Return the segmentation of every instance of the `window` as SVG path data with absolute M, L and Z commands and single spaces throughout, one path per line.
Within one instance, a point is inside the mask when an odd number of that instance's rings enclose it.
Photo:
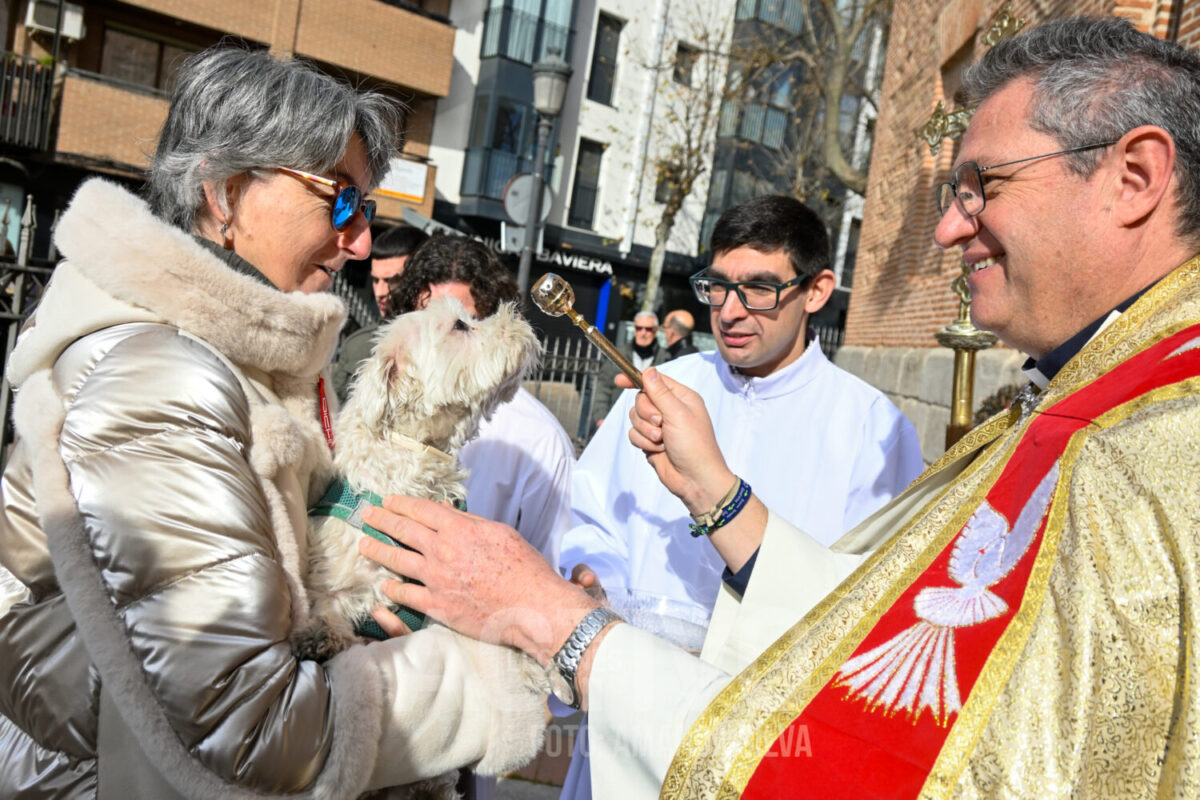
M 585 139 L 580 139 L 571 203 L 568 216 L 568 226 L 591 229 L 593 225 L 601 161 L 605 146 L 601 143 Z
M 765 107 L 757 104 L 747 105 L 744 111 L 742 117 L 739 133 L 740 138 L 761 143 L 766 112 Z
M 487 130 L 489 106 L 491 98 L 488 94 L 480 94 L 476 97 L 470 132 L 469 147 L 487 146 Z
M 554 53 L 568 61 L 571 41 L 570 23 L 572 8 L 571 0 L 490 0 L 486 14 L 481 54 L 483 58 L 501 56 L 530 65 Z
M 674 65 L 673 77 L 675 82 L 687 86 L 692 86 L 693 70 L 699 58 L 700 53 L 698 49 L 680 42 L 677 47 Z
M 762 142 L 764 146 L 776 150 L 782 148 L 785 140 L 787 120 L 786 114 L 781 110 L 769 107 L 766 112 Z
M 657 168 L 657 180 L 655 194 L 655 202 L 664 204 L 668 203 L 679 189 L 679 179 L 677 167 L 667 163 L 660 163 Z
M 736 15 L 737 20 L 748 19 L 755 16 L 760 20 L 768 24 L 783 28 L 793 34 L 799 34 L 803 28 L 803 9 L 801 0 L 759 0 L 756 15 L 754 0 L 739 0 Z
M 173 89 L 176 75 L 183 59 L 194 50 L 115 28 L 106 28 L 104 32 L 100 73 L 122 81 L 165 91 Z
M 778 71 L 769 82 L 767 90 L 767 97 L 770 104 L 780 107 L 786 108 L 793 105 L 792 94 L 797 81 L 795 66 Z
M 840 285 L 847 288 L 851 288 L 853 284 L 855 267 L 858 251 L 862 219 L 852 218 L 850 225 L 847 246 L 841 270 L 841 276 Z
M 753 175 L 743 170 L 734 170 L 732 178 L 732 191 L 730 199 L 730 204 L 735 205 L 739 204 L 756 196 L 756 182 Z
M 490 145 L 495 150 L 513 154 L 523 153 L 522 140 L 523 124 L 527 108 L 522 104 L 508 98 L 498 98 L 495 117 Z
M 751 172 L 735 169 L 732 176 L 732 190 L 729 203 L 735 205 L 756 197 L 776 193 L 770 180 L 758 176 Z
M 500 199 L 507 181 L 515 174 L 532 169 L 532 155 L 536 116 L 531 106 L 514 99 L 485 93 L 476 96 L 461 186 L 462 194 Z
M 605 104 L 611 105 L 621 30 L 624 24 L 614 17 L 601 13 L 598 17 L 596 38 L 587 93 L 588 99 Z
M 707 252 L 710 248 L 712 234 L 716 224 L 720 217 L 720 212 L 713 211 L 705 214 L 701 226 L 699 246 L 700 252 Z
M 740 107 L 739 102 L 726 100 L 722 105 L 718 127 L 718 137 L 730 137 L 736 134 L 739 119 Z
M 759 5 L 758 17 L 760 20 L 769 24 L 778 24 L 783 14 L 783 0 L 762 0 Z
M 729 169 L 717 169 L 713 171 L 709 191 L 709 207 L 717 207 L 725 205 L 723 202 L 729 178 Z
M 779 22 L 781 27 L 793 34 L 798 34 L 802 31 L 803 25 L 803 13 L 800 0 L 783 0 L 783 7 Z

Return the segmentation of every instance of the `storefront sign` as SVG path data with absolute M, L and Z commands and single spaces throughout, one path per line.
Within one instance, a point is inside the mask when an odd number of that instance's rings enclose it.
M 590 272 L 605 275 L 613 275 L 613 267 L 611 262 L 574 253 L 544 249 L 536 254 L 536 260 L 541 263 L 560 267 L 564 267 L 584 272 Z M 482 241 L 489 247 L 498 252 L 504 252 L 499 239 L 483 237 Z
M 388 174 L 374 192 L 383 196 L 394 197 L 411 203 L 421 203 L 424 198 L 428 168 L 426 164 L 420 163 L 397 157 L 391 159 L 391 165 Z

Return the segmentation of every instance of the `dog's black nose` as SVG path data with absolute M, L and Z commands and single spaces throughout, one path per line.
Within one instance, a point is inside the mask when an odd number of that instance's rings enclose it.
M 471 330 L 471 327 L 463 320 L 457 318 L 453 326 L 455 330 L 466 331 Z

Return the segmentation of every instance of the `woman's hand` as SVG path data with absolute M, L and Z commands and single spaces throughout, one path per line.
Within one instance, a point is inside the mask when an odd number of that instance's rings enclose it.
M 387 607 L 377 604 L 371 611 L 371 616 L 387 636 L 394 638 L 412 633 L 408 625 Z
M 651 368 L 643 372 L 644 390 L 638 394 L 629 414 L 631 425 L 629 436 L 631 443 L 643 450 L 664 486 L 683 501 L 689 512 L 694 515 L 710 511 L 730 489 L 735 479 L 718 447 L 710 418 L 702 398 L 694 391 Z M 617 380 L 633 386 L 622 374 Z
M 519 647 L 545 666 L 586 613 L 599 604 L 583 590 L 560 577 L 541 556 L 512 528 L 437 503 L 400 496 L 386 497 L 383 508 L 372 507 L 362 515 L 367 523 L 418 552 L 387 545 L 365 536 L 359 541 L 361 554 L 397 573 L 425 584 L 388 580 L 381 586 L 385 595 L 394 602 L 414 608 L 460 632 L 477 639 Z
M 571 583 L 584 589 L 588 595 L 602 603 L 607 603 L 607 595 L 598 577 L 592 569 L 585 563 L 578 563 L 573 569 L 570 579 Z

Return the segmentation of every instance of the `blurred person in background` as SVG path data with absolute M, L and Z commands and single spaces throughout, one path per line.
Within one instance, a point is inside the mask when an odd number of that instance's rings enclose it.
M 692 335 L 695 323 L 691 313 L 682 309 L 677 309 L 668 313 L 664 319 L 663 328 L 669 359 L 673 359 L 699 352 L 692 340 Z
M 372 238 L 370 275 L 372 294 L 382 322 L 392 315 L 388 305 L 388 298 L 400 276 L 410 255 L 429 237 L 425 232 L 407 225 L 397 225 Z M 379 325 L 367 325 L 351 334 L 342 342 L 332 369 L 332 382 L 339 398 L 342 402 L 346 400 L 352 378 L 359 364 L 368 357 L 372 349 Z
M 633 319 L 633 339 L 619 346 L 620 352 L 639 370 L 652 366 L 656 366 L 670 359 L 667 351 L 659 345 L 657 338 L 658 328 L 658 318 L 652 311 L 640 311 Z M 611 360 L 605 359 L 601 363 L 592 397 L 591 414 L 597 425 L 608 415 L 622 391 L 614 381 L 620 370 Z

